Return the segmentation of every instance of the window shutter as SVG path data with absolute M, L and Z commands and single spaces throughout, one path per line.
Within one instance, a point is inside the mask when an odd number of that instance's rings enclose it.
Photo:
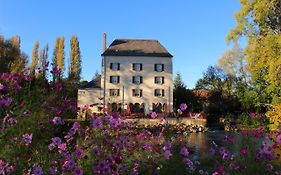
M 143 78 L 144 77 L 140 76 L 140 83 L 143 83 Z
M 164 64 L 162 64 L 162 71 L 164 71 Z
M 135 64 L 133 62 L 132 66 L 132 70 L 135 70 Z
M 119 84 L 120 80 L 120 76 L 117 77 L 117 81 Z
M 154 77 L 154 83 L 156 84 L 157 77 Z
M 112 76 L 110 76 L 110 83 L 112 83 Z
M 164 91 L 164 89 L 162 89 L 162 96 L 165 96 Z
M 154 96 L 158 96 L 156 94 L 156 88 L 154 91 Z
M 164 77 L 162 77 L 162 84 L 164 84 Z
M 156 71 L 157 64 L 155 64 L 154 67 L 154 71 Z
M 133 76 L 132 79 L 132 83 L 136 82 L 135 81 L 135 76 Z
M 142 90 L 140 90 L 140 97 L 142 97 Z
M 120 90 L 118 88 L 117 92 L 117 96 L 119 96 Z
M 118 63 L 118 70 L 120 70 L 120 63 Z
M 142 72 L 142 64 L 140 64 L 140 69 Z
M 112 63 L 110 63 L 110 69 L 112 69 Z

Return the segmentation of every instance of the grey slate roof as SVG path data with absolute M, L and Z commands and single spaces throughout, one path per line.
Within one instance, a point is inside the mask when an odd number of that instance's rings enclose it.
M 165 57 L 173 57 L 161 44 L 158 40 L 153 40 L 133 39 L 115 39 L 111 44 L 102 54 L 102 56 L 146 56 Z
M 101 88 L 101 79 L 97 79 L 99 80 L 92 80 L 85 85 L 86 86 L 81 87 L 81 89 L 94 88 Z

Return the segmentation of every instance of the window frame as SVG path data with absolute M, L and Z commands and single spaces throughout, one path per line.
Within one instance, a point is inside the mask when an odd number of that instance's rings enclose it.
M 155 76 L 154 79 L 154 83 L 157 84 L 164 84 L 164 76 Z M 157 78 L 160 78 L 160 81 L 158 83 Z
M 109 95 L 112 97 L 116 97 L 120 96 L 120 90 L 118 89 L 109 89 Z M 115 93 L 112 92 L 115 92 L 116 90 L 116 96 Z
M 142 89 L 132 89 L 132 96 L 135 97 L 140 97 L 138 98 L 142 97 Z M 139 91 L 138 95 L 135 95 L 136 91 Z
M 134 84 L 142 84 L 143 82 L 143 77 L 141 76 L 133 76 L 132 79 L 132 83 Z M 136 81 L 136 77 L 139 77 L 139 79 L 138 83 Z
M 154 96 L 157 97 L 164 97 L 165 95 L 164 89 L 155 89 L 154 92 Z M 157 93 L 157 91 L 160 91 L 160 93 Z M 161 95 L 158 95 L 159 94 Z
M 115 84 L 119 84 L 120 82 L 120 76 L 115 75 L 111 75 L 113 76 L 110 76 L 110 83 Z M 118 78 L 116 79 L 117 81 L 116 82 L 112 80 L 114 79 L 112 78 L 116 78 L 114 77 Z
M 112 63 L 110 63 L 110 70 L 115 71 L 119 71 L 120 69 L 120 63 L 114 62 Z M 117 65 L 117 67 L 115 66 L 113 65 Z M 115 68 L 116 68 L 116 69 L 115 70 Z
M 166 69 L 164 69 L 164 64 L 159 63 L 155 63 L 157 64 L 154 64 L 154 71 L 158 72 L 162 72 Z M 161 67 L 161 69 L 157 69 L 159 68 L 160 65 Z
M 138 71 L 136 72 L 142 71 L 142 63 L 132 63 L 132 70 L 134 71 Z M 137 68 L 134 66 L 139 65 L 139 69 L 135 69 Z

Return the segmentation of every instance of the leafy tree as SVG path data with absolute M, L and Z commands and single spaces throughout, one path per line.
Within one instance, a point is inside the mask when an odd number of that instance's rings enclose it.
M 69 76 L 68 78 L 76 84 L 78 84 L 80 80 L 81 76 L 81 69 L 82 71 L 81 64 L 81 59 L 79 43 L 77 36 L 73 35 L 71 38 L 70 43 L 71 48 L 70 55 L 70 61 L 69 72 Z
M 0 72 L 2 73 L 4 72 L 19 73 L 23 71 L 26 65 L 27 61 L 27 55 L 20 50 L 20 38 L 17 36 L 10 37 L 12 38 L 8 40 L 5 40 L 4 36 L 0 35 Z
M 281 19 L 281 0 L 263 0 L 255 1 L 241 0 L 241 9 L 236 15 L 237 26 L 231 30 L 227 38 L 228 41 L 237 40 L 242 36 L 248 38 L 248 45 L 245 52 L 246 56 L 247 64 L 251 77 L 253 89 L 257 95 L 255 99 L 257 106 L 262 109 L 266 109 L 269 104 L 281 103 L 281 54 L 280 56 L 281 48 L 281 27 L 280 23 Z
M 183 103 L 187 103 L 191 101 L 188 101 L 187 91 L 186 86 L 183 81 L 180 73 L 178 72 L 176 75 L 174 82 L 173 98 L 174 102 L 173 103 L 175 108 L 179 108 L 180 104 Z
M 37 40 L 34 45 L 32 53 L 32 60 L 30 69 L 32 77 L 33 76 L 35 76 L 35 72 L 38 65 L 39 56 L 38 53 L 39 45 L 39 41 Z
M 226 78 L 226 75 L 222 69 L 216 66 L 209 66 L 207 69 L 207 71 L 203 73 L 203 78 L 199 79 L 196 84 L 195 87 L 195 89 L 203 89 L 215 91 L 222 91 L 223 86 L 223 82 Z
M 64 65 L 65 53 L 64 48 L 65 48 L 64 44 L 64 40 L 65 40 L 63 36 L 60 40 L 58 49 L 57 54 L 57 66 L 61 71 L 60 78 L 62 77 L 64 69 Z
M 237 42 L 235 42 L 233 48 L 230 50 L 226 50 L 218 61 L 217 64 L 217 66 L 223 70 L 227 75 L 234 77 L 241 80 L 246 83 L 247 82 L 248 72 L 246 66 L 246 61 L 244 53 L 242 48 L 240 48 Z

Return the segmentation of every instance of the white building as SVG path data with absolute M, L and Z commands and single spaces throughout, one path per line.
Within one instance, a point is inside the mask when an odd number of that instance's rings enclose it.
M 147 114 L 153 111 L 168 113 L 173 111 L 173 82 L 172 59 L 173 56 L 156 40 L 124 39 L 115 39 L 107 49 L 106 47 L 105 36 L 104 38 L 104 51 L 102 54 L 102 68 L 100 89 L 96 84 L 96 88 L 87 88 L 78 90 L 78 104 L 80 107 L 86 104 L 97 106 L 94 112 L 98 109 L 105 108 L 107 112 L 116 111 L 123 112 L 127 114 L 136 113 L 143 113 Z

